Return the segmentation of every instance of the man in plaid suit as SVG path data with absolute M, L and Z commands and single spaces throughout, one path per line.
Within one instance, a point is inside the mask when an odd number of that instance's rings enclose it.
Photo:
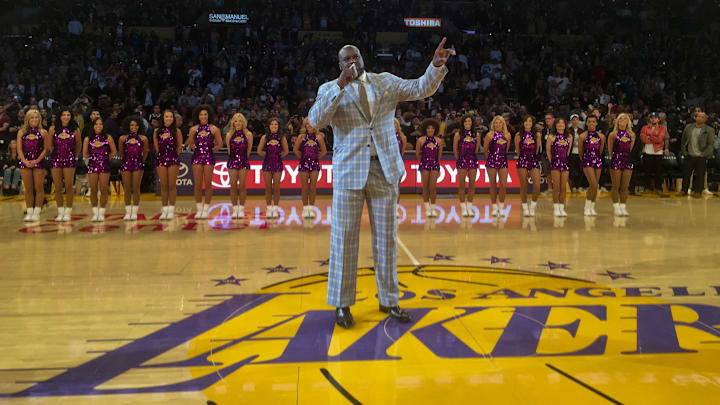
M 422 77 L 412 80 L 402 79 L 389 73 L 365 73 L 363 60 L 358 47 L 345 45 L 338 53 L 341 72 L 340 77 L 320 86 L 316 100 L 309 113 L 310 124 L 316 129 L 332 125 L 334 138 L 333 163 L 334 177 L 328 291 L 328 304 L 336 307 L 337 324 L 348 329 L 355 324 L 348 306 L 355 304 L 360 225 L 364 203 L 368 204 L 374 262 L 381 311 L 402 322 L 410 322 L 410 315 L 398 306 L 399 293 L 397 273 L 397 228 L 396 209 L 399 181 L 404 172 L 404 164 L 398 148 L 393 121 L 397 102 L 423 99 L 434 94 L 448 70 L 445 63 L 454 50 L 442 48 L 447 39 L 443 38 L 436 50 L 431 64 Z

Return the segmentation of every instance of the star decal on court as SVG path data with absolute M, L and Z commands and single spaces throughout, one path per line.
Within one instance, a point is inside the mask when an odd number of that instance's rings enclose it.
M 434 262 L 435 261 L 444 260 L 451 261 L 455 260 L 452 258 L 455 256 L 450 256 L 444 255 L 437 253 L 436 255 L 432 256 L 424 256 L 427 258 L 432 258 Z
M 328 266 L 329 264 L 329 258 L 327 259 L 321 260 L 317 260 L 315 261 L 317 264 L 318 262 L 321 267 L 324 266 Z
M 481 260 L 488 261 L 492 264 L 502 263 L 503 264 L 510 264 L 511 258 L 501 258 L 493 256 L 489 257 L 491 258 L 485 258 Z
M 242 279 L 236 278 L 232 275 L 224 279 L 215 279 L 211 280 L 217 282 L 218 283 L 214 286 L 229 285 L 233 285 L 240 286 L 242 281 L 246 281 L 248 279 Z
M 268 274 L 275 273 L 289 273 L 291 269 L 292 270 L 296 268 L 294 267 L 285 267 L 281 265 L 278 265 L 272 268 L 263 268 L 263 269 L 268 271 L 267 275 Z
M 543 264 L 539 264 L 539 266 L 547 267 L 551 270 L 560 269 L 565 269 L 569 270 L 570 269 L 570 265 L 569 264 L 557 263 L 550 261 L 546 262 L 548 263 Z
M 607 270 L 606 269 L 606 273 L 596 273 L 599 275 L 603 276 L 607 276 L 611 278 L 611 280 L 615 280 L 623 278 L 626 279 L 635 279 L 629 275 L 632 273 L 618 273 Z

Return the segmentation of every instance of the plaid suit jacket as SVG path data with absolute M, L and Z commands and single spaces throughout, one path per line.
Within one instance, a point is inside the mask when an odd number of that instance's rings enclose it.
M 309 121 L 313 127 L 320 128 L 330 125 L 333 129 L 334 144 L 333 155 L 333 185 L 338 188 L 358 190 L 364 188 L 367 180 L 370 163 L 370 141 L 372 137 L 385 177 L 389 183 L 394 184 L 398 182 L 405 170 L 401 155 L 398 150 L 393 119 L 398 102 L 419 100 L 434 94 L 448 70 L 444 65 L 438 68 L 430 64 L 423 76 L 417 79 L 407 80 L 386 72 L 378 74 L 367 72 L 367 77 L 376 96 L 370 122 L 366 119 L 360 107 L 359 95 L 352 85 L 341 89 L 337 84 L 337 78 L 320 86 L 316 100 L 309 113 Z

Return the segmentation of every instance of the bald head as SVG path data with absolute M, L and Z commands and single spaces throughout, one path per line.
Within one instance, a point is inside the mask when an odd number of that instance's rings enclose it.
M 354 51 L 357 55 L 360 55 L 360 50 L 356 46 L 348 44 L 348 45 L 343 46 L 338 53 L 338 58 L 341 59 L 342 59 L 343 55 L 346 51 L 350 50 Z
M 341 70 L 345 70 L 349 65 L 355 64 L 359 76 L 364 72 L 364 62 L 360 50 L 356 46 L 352 45 L 344 45 L 338 53 L 339 67 Z

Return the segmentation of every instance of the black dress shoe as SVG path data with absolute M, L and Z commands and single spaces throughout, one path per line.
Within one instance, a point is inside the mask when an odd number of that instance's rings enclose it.
M 347 329 L 351 328 L 354 324 L 354 320 L 348 307 L 337 307 L 336 310 L 336 323 L 340 326 Z
M 390 307 L 386 307 L 380 304 L 379 308 L 380 312 L 387 313 L 392 317 L 399 321 L 403 323 L 407 323 L 411 321 L 411 317 L 406 311 L 402 309 L 398 306 Z

